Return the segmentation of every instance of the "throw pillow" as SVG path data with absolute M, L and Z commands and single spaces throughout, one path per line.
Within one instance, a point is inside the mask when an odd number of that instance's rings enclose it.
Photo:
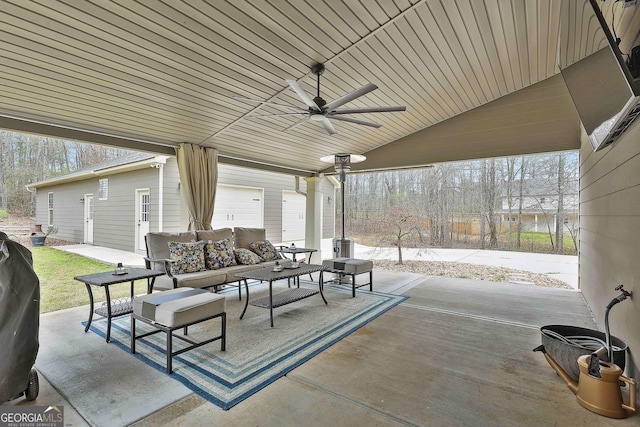
M 247 249 L 243 248 L 239 248 L 234 250 L 234 254 L 236 259 L 239 264 L 250 265 L 258 264 L 262 261 L 259 256 L 253 252 Z
M 264 261 L 269 261 L 279 259 L 281 258 L 280 254 L 271 243 L 270 241 L 266 240 L 262 241 L 257 241 L 250 244 L 249 248 L 259 256 Z
M 209 240 L 205 246 L 205 260 L 206 268 L 212 270 L 218 269 L 235 265 L 237 265 L 236 259 L 234 255 L 232 241 L 227 238 L 213 241 Z
M 205 270 L 204 249 L 206 242 L 202 241 L 196 242 L 177 242 L 171 241 L 168 243 L 169 247 L 170 259 L 174 261 L 170 266 L 171 274 L 178 274 L 191 273 Z

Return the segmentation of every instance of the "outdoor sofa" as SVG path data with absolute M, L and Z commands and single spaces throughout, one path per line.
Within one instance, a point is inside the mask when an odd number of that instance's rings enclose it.
M 154 290 L 167 290 L 181 287 L 204 288 L 219 287 L 226 284 L 238 286 L 240 298 L 240 279 L 234 274 L 255 269 L 272 268 L 277 260 L 281 260 L 281 254 L 266 240 L 264 228 L 247 228 L 235 227 L 233 231 L 229 228 L 180 232 L 149 232 L 145 238 L 147 254 L 145 258 L 146 268 L 162 271 L 167 274 L 155 278 Z

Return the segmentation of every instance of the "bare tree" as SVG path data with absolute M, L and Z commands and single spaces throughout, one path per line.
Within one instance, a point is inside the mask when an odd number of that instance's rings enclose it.
M 518 207 L 518 214 L 517 235 L 516 246 L 519 250 L 521 247 L 522 222 L 523 204 L 523 195 L 526 164 L 525 156 L 521 156 L 520 175 L 518 193 L 519 204 Z
M 487 220 L 489 227 L 489 247 L 494 248 L 498 247 L 497 226 L 495 210 L 497 189 L 496 180 L 496 163 L 494 158 L 488 160 L 489 165 L 488 169 L 488 173 L 485 178 L 486 184 L 485 190 L 486 196 Z
M 403 241 L 411 236 L 417 237 L 422 241 L 422 217 L 416 209 L 405 205 L 397 205 L 389 208 L 382 212 L 377 221 L 377 227 L 383 234 L 382 244 L 389 243 L 397 247 L 398 253 L 398 264 L 403 264 L 403 258 L 402 253 Z
M 558 194 L 556 214 L 556 252 L 562 254 L 564 250 L 563 242 L 564 224 L 564 182 L 565 178 L 564 163 L 564 153 L 559 153 L 557 158 L 558 162 L 557 190 Z
M 7 134 L 8 133 L 0 130 L 0 199 L 1 197 L 0 208 L 5 211 L 9 210 L 8 209 L 8 185 L 7 178 L 9 166 L 8 158 L 10 153 L 8 149 L 9 145 L 5 139 Z

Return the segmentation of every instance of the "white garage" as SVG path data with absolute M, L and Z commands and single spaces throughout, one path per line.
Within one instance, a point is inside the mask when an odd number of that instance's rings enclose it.
M 306 210 L 306 198 L 305 196 L 294 191 L 288 191 L 284 190 L 282 193 L 282 242 L 287 243 L 293 241 L 305 240 L 305 228 L 306 222 L 305 218 Z
M 261 188 L 237 186 L 225 185 L 218 185 L 216 192 L 216 198 L 212 226 L 214 229 L 227 227 L 231 228 L 236 227 L 255 227 L 259 228 L 264 227 L 264 190 Z

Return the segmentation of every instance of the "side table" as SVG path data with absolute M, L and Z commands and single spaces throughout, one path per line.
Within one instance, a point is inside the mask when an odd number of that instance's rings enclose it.
M 301 248 L 293 246 L 280 246 L 279 251 L 283 254 L 291 254 L 293 262 L 297 262 L 296 255 L 299 254 L 304 254 L 309 253 L 307 261 L 306 259 L 307 264 L 311 264 L 311 258 L 313 253 L 317 252 L 317 249 L 309 248 Z M 313 280 L 312 276 L 310 275 L 311 280 Z
M 102 316 L 107 318 L 107 326 L 106 343 L 110 342 L 111 318 L 132 313 L 132 300 L 134 297 L 134 280 L 147 279 L 147 293 L 152 293 L 155 277 L 162 275 L 166 273 L 160 271 L 140 268 L 128 268 L 125 274 L 118 275 L 111 271 L 85 275 L 76 276 L 73 278 L 85 284 L 89 295 L 90 305 L 89 319 L 85 328 L 85 333 L 89 330 L 92 320 L 94 312 Z M 112 305 L 109 287 L 111 285 L 128 282 L 129 280 L 131 284 L 131 298 L 127 298 Z M 94 300 L 91 286 L 104 287 L 106 295 L 106 304 L 94 310 Z

